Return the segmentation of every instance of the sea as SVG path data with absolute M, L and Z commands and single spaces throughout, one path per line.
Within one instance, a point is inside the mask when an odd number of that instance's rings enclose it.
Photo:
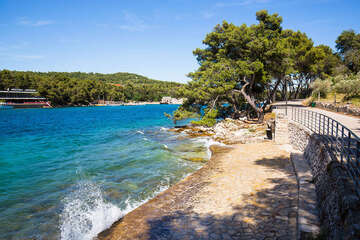
M 191 138 L 168 130 L 176 125 L 163 114 L 173 112 L 179 105 L 139 105 L 137 106 L 79 107 L 44 109 L 17 109 L 0 111 L 0 239 L 45 239 L 78 240 L 92 239 L 127 213 L 157 195 L 201 167 L 204 163 L 188 161 L 192 157 L 209 159 L 210 153 L 208 148 L 212 140 L 205 138 Z

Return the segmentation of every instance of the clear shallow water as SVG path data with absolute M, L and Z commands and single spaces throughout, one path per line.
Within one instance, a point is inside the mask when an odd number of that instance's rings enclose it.
M 187 156 L 207 158 L 207 150 L 203 141 L 184 138 L 165 129 L 173 126 L 172 122 L 164 117 L 164 112 L 171 112 L 176 109 L 177 105 L 149 105 L 143 106 L 100 107 L 9 110 L 0 111 L 0 239 L 90 239 L 109 226 L 123 215 L 192 172 L 201 167 L 201 164 L 184 160 Z

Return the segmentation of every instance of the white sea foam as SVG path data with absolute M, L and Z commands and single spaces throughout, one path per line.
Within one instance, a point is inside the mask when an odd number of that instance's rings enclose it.
M 212 155 L 210 148 L 211 145 L 215 145 L 226 146 L 225 144 L 214 140 L 211 138 L 207 138 L 207 137 L 205 138 L 199 138 L 195 140 L 198 142 L 200 142 L 204 144 L 207 149 L 207 154 L 209 158 L 210 159 Z
M 145 133 L 143 131 L 137 130 L 139 131 L 135 131 L 138 133 L 143 135 Z
M 125 208 L 121 209 L 114 205 L 105 201 L 102 194 L 100 187 L 90 182 L 85 182 L 79 183 L 75 191 L 64 199 L 64 208 L 60 216 L 60 240 L 90 240 L 97 236 L 99 233 L 108 228 L 116 221 L 131 211 L 155 197 L 155 196 L 169 188 L 170 184 L 169 179 L 165 179 L 153 193 L 150 197 L 141 201 L 132 201 L 129 198 L 125 200 Z
M 83 240 L 92 239 L 99 233 L 109 227 L 114 222 L 125 214 L 116 206 L 105 201 L 100 188 L 92 182 L 83 182 L 78 184 L 76 190 L 64 199 L 64 208 L 60 216 L 60 232 L 61 230 L 60 239 L 63 240 Z
M 160 128 L 161 131 L 165 131 L 169 130 L 169 128 L 163 127 Z

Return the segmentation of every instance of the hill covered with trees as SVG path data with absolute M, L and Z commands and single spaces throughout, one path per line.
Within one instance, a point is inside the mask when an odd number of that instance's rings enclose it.
M 168 96 L 177 97 L 178 88 L 183 84 L 173 82 L 169 82 L 150 79 L 140 75 L 129 73 L 122 73 L 106 74 L 96 73 L 68 72 L 44 72 L 18 71 L 2 70 L 0 73 L 0 89 L 16 88 L 27 89 L 32 88 L 37 89 L 40 95 L 49 99 L 54 106 L 83 105 L 87 105 L 98 100 L 102 100 L 121 101 L 125 102 L 132 101 L 159 101 L 164 96 Z

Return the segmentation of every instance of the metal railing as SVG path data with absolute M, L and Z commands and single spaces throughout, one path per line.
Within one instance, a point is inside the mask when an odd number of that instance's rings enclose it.
M 315 134 L 321 137 L 331 158 L 340 162 L 355 185 L 356 191 L 360 197 L 360 138 L 349 129 L 337 121 L 323 114 L 308 110 L 301 107 L 272 105 L 274 108 L 288 116 L 289 119 L 302 125 Z

